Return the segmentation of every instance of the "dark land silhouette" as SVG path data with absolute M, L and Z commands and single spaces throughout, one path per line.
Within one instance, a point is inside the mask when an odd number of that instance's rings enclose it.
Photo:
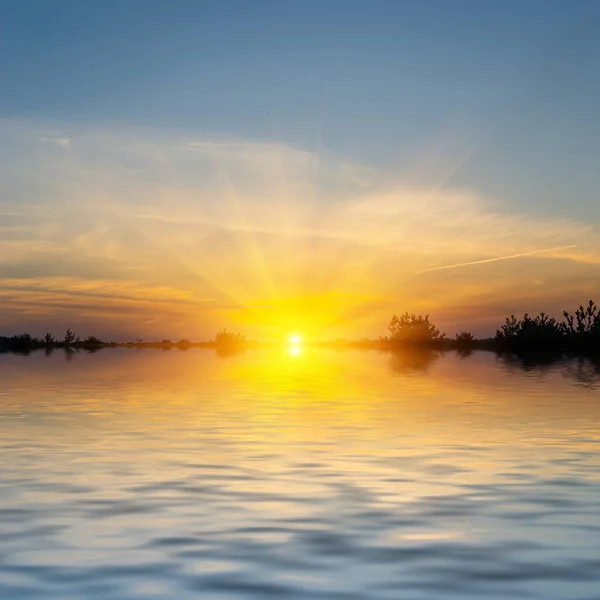
M 74 351 L 81 350 L 92 352 L 105 348 L 125 347 L 130 348 L 150 348 L 168 350 L 173 348 L 183 350 L 194 348 L 213 348 L 223 355 L 233 354 L 256 345 L 256 343 L 248 341 L 243 334 L 230 332 L 226 330 L 220 330 L 212 340 L 195 342 L 184 339 L 173 341 L 166 339 L 159 341 L 145 341 L 141 339 L 125 342 L 110 342 L 104 341 L 94 336 L 90 336 L 82 339 L 68 328 L 63 338 L 55 338 L 50 332 L 41 337 L 36 337 L 26 333 L 7 337 L 0 336 L 0 352 L 27 353 L 38 350 L 51 351 L 57 349 L 61 349 Z
M 430 352 L 454 350 L 466 356 L 474 350 L 494 351 L 500 355 L 516 355 L 523 364 L 550 363 L 568 356 L 585 356 L 600 355 L 600 311 L 592 300 L 585 306 L 581 305 L 572 313 L 564 310 L 561 321 L 544 313 L 532 318 L 527 312 L 520 320 L 514 315 L 509 315 L 493 337 L 477 340 L 469 331 L 463 331 L 449 339 L 428 317 L 407 312 L 392 317 L 388 325 L 389 335 L 375 339 L 346 340 L 342 339 L 306 343 L 313 346 L 332 348 L 361 348 L 392 352 L 397 352 L 408 349 Z M 154 341 L 106 342 L 94 336 L 81 338 L 68 329 L 62 338 L 56 338 L 49 333 L 39 339 L 27 333 L 6 337 L 0 337 L 0 352 L 28 353 L 38 350 L 49 352 L 59 348 L 71 352 L 80 350 L 94 352 L 104 348 L 125 347 L 130 348 L 177 349 L 206 348 L 214 350 L 224 357 L 252 348 L 270 344 L 247 340 L 243 334 L 222 330 L 217 333 L 215 338 L 207 341 L 171 340 Z

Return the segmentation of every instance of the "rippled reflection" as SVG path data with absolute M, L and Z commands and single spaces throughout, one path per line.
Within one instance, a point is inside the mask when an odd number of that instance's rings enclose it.
M 0 465 L 0 598 L 94 598 L 112 600 L 151 598 L 347 598 L 383 599 L 496 598 L 595 599 L 600 588 L 600 399 L 597 365 L 589 360 L 554 362 L 541 368 L 477 351 L 468 357 L 430 353 L 380 354 L 376 352 L 321 350 L 293 343 L 286 347 L 222 356 L 203 350 L 176 351 L 112 349 L 93 354 L 9 356 L 0 356 Z

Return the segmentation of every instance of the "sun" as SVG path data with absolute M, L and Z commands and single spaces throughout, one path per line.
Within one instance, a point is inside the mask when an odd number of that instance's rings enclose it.
M 302 340 L 302 337 L 298 334 L 293 334 L 289 336 L 289 343 L 293 345 L 297 345 L 301 344 Z
M 303 350 L 303 349 L 301 345 L 290 345 L 288 349 L 289 355 L 292 357 L 297 357 L 301 355 Z

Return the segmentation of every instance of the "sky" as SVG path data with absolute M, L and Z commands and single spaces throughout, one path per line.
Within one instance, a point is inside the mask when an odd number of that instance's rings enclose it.
M 508 314 L 545 311 L 558 315 L 600 294 L 600 115 L 600 4 L 594 1 L 433 1 L 155 1 L 0 0 L 0 335 L 24 331 L 58 334 L 67 327 L 107 339 L 206 339 L 224 326 L 262 340 L 296 332 L 312 338 L 384 336 L 391 314 L 407 311 L 426 313 L 449 335 L 465 329 L 490 336 Z

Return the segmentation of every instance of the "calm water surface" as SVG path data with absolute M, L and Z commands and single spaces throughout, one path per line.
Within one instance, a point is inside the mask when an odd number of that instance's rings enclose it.
M 223 359 L 208 351 L 105 350 L 95 354 L 0 355 L 0 599 L 227 599 L 268 598 L 411 599 L 518 598 L 600 600 L 600 380 L 593 366 L 584 362 L 526 370 L 481 352 L 464 359 L 454 354 L 438 357 L 292 348 L 251 352 Z

